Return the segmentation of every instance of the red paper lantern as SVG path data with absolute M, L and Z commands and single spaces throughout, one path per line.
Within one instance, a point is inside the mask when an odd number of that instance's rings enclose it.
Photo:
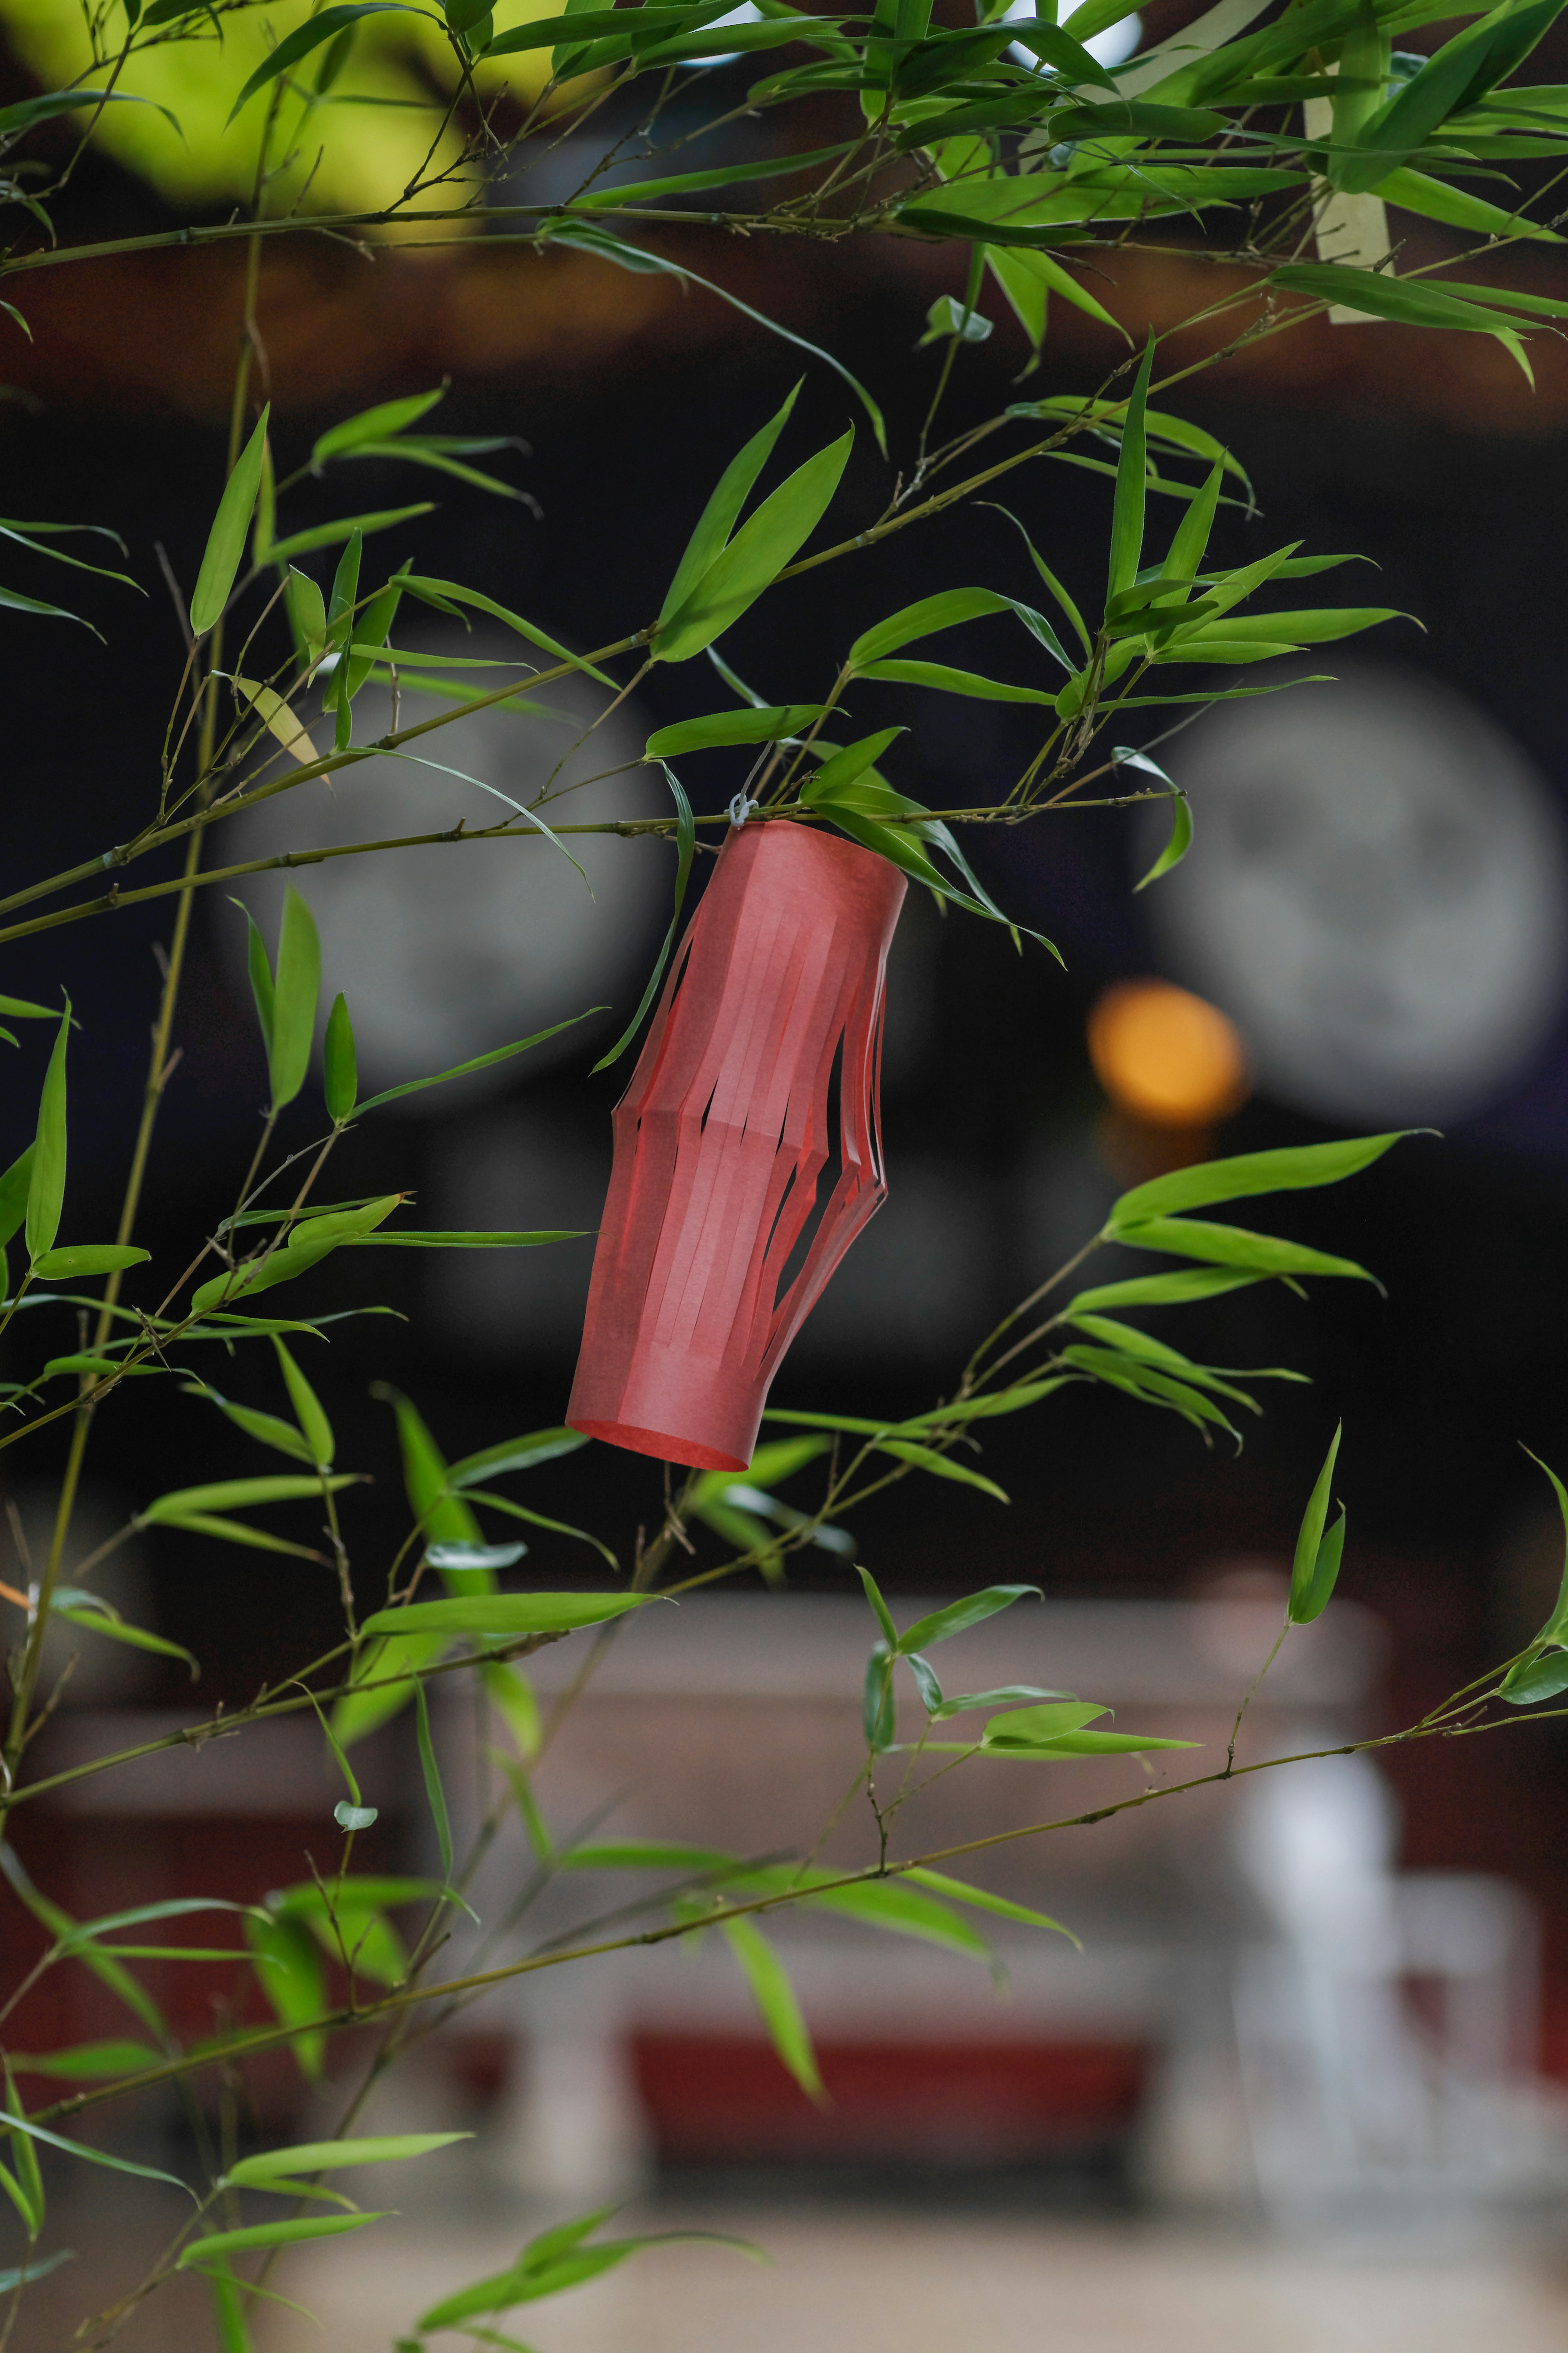
M 614 1113 L 615 1158 L 593 1269 L 584 1338 L 566 1419 L 576 1430 L 638 1452 L 700 1468 L 742 1471 L 750 1461 L 769 1387 L 786 1349 L 852 1240 L 886 1198 L 878 1107 L 886 955 L 907 883 L 890 862 L 852 843 L 790 820 L 731 829 L 677 956 L 629 1087 Z M 819 1182 L 830 1158 L 837 1064 L 838 1171 L 818 1212 Z

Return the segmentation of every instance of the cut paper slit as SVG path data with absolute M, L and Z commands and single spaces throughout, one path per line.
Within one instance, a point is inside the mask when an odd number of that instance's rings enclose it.
M 878 1105 L 887 952 L 907 886 L 898 870 L 872 851 L 789 820 L 753 821 L 729 834 L 701 902 L 684 936 L 627 1091 L 614 1113 L 615 1159 L 594 1263 L 584 1338 L 566 1419 L 571 1428 L 636 1451 L 696 1468 L 742 1471 L 749 1465 L 769 1388 L 784 1355 L 851 1242 L 886 1197 Z

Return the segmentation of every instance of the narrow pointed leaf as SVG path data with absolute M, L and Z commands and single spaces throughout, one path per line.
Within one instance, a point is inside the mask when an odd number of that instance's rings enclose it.
M 1116 478 L 1108 581 L 1108 599 L 1131 586 L 1142 562 L 1145 509 L 1147 453 L 1144 412 L 1155 347 L 1154 335 L 1151 332 L 1125 415 Z
M 270 406 L 264 407 L 254 432 L 241 452 L 225 487 L 205 551 L 190 607 L 191 628 L 198 638 L 211 629 L 225 610 L 242 555 L 259 487 Z
M 67 1163 L 67 1053 L 71 1017 L 68 999 L 52 1048 L 41 1093 L 37 1132 L 32 1155 L 26 1212 L 26 1240 L 30 1259 L 35 1266 L 52 1250 L 62 1217 Z
M 772 419 L 754 435 L 725 469 L 686 546 L 658 615 L 662 626 L 679 610 L 730 541 L 742 509 L 793 410 L 801 386 L 797 382 Z
M 342 2138 L 276 2148 L 243 2158 L 227 2169 L 223 2186 L 235 2189 L 262 2185 L 280 2178 L 309 2175 L 368 2165 L 407 2161 L 473 2137 L 469 2132 L 453 2131 Z
M 1330 1502 L 1332 1476 L 1342 1432 L 1342 1423 L 1337 1426 L 1322 1466 L 1310 1497 L 1300 1526 L 1293 1561 L 1288 1614 L 1292 1624 L 1306 1622 L 1319 1612 L 1311 1608 L 1314 1580 Z
M 752 1920 L 743 1918 L 721 1922 L 721 1930 L 745 1976 L 776 2055 L 807 2096 L 819 2105 L 826 2105 L 826 2096 L 809 2031 L 785 1968 L 775 1949 Z
M 215 2232 L 187 2245 L 177 2259 L 178 2269 L 199 2269 L 213 2262 L 225 2262 L 234 2253 L 256 2249 L 273 2248 L 345 2234 L 387 2217 L 379 2213 L 359 2213 L 349 2215 L 303 2217 L 252 2225 Z
M 703 650 L 758 599 L 795 555 L 825 513 L 836 491 L 853 443 L 852 429 L 806 461 L 758 508 L 694 584 L 654 639 L 654 659 L 663 661 L 682 661 Z
M 1028 1596 L 1042 1598 L 1040 1588 L 1030 1585 L 998 1585 L 973 1593 L 918 1620 L 894 1644 L 900 1654 L 921 1651 L 977 1624 Z
M 363 1630 L 370 1635 L 399 1639 L 430 1633 L 465 1634 L 503 1641 L 535 1633 L 564 1631 L 614 1619 L 644 1607 L 658 1597 L 636 1594 L 534 1593 L 461 1596 L 378 1611 L 364 1620 Z
M 353 1115 L 357 1091 L 357 1066 L 353 1029 L 344 997 L 341 992 L 335 997 L 328 1020 L 324 1043 L 323 1073 L 324 1100 L 329 1117 L 339 1126 Z

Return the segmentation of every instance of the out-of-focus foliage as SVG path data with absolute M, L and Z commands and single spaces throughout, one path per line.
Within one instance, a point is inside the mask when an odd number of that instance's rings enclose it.
M 369 212 L 395 200 L 426 169 L 453 166 L 461 153 L 461 137 L 444 119 L 461 71 L 439 17 L 422 8 L 364 15 L 347 29 L 348 39 L 312 52 L 307 70 L 280 103 L 271 149 L 268 210 L 281 214 L 299 204 L 308 212 Z M 224 5 L 174 21 L 132 55 L 113 82 L 116 92 L 148 103 L 106 107 L 91 120 L 92 140 L 178 207 L 250 201 L 255 188 L 260 101 L 229 120 L 235 92 L 282 39 L 320 12 L 309 0 L 267 0 L 267 5 Z M 104 86 L 83 9 L 75 0 L 0 0 L 0 36 L 45 90 Z M 535 49 L 476 68 L 476 86 L 489 98 L 510 96 L 527 109 L 548 80 L 548 52 Z M 545 13 L 550 0 L 497 0 L 497 27 L 512 28 Z M 118 5 L 109 10 L 108 40 L 128 34 Z M 410 199 L 411 211 L 452 201 L 447 193 Z

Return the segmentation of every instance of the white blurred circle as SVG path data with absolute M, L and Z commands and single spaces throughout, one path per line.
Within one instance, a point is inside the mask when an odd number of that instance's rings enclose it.
M 1143 35 L 1140 16 L 1134 12 L 1086 40 L 1082 46 L 1098 63 L 1108 69 L 1120 65 L 1133 55 Z M 1038 21 L 1041 16 L 1033 0 L 1013 0 L 998 20 L 1004 23 Z M 1014 44 L 1007 53 L 1018 62 L 1032 66 L 1038 63 L 1032 49 L 1022 44 Z
M 447 1068 L 604 1003 L 629 1019 L 674 877 L 668 844 L 603 834 L 562 837 L 583 874 L 521 818 L 510 839 L 388 850 L 247 878 L 237 890 L 274 949 L 285 887 L 291 881 L 312 909 L 323 944 L 321 1019 L 339 988 L 345 993 L 355 1032 L 361 1095 Z M 605 689 L 576 680 L 541 690 L 539 700 L 564 716 L 547 720 L 496 708 L 454 722 L 407 746 L 419 761 L 385 756 L 351 765 L 262 804 L 224 828 L 225 856 L 236 861 L 335 844 L 497 825 L 509 813 L 486 785 L 528 806 L 563 760 L 541 818 L 552 827 L 659 814 L 668 805 L 645 768 L 605 775 L 637 760 L 647 730 L 625 704 L 578 741 L 612 700 Z M 567 1030 L 559 1041 L 462 1082 L 466 1098 L 503 1086 L 578 1046 L 581 1034 Z M 244 921 L 226 903 L 213 910 L 220 945 L 237 989 L 246 995 Z M 390 692 L 366 685 L 354 702 L 356 740 L 373 739 L 392 728 Z M 517 659 L 517 639 L 450 632 L 440 649 L 495 660 Z M 398 724 L 406 728 L 451 707 L 430 696 L 404 693 Z M 319 748 L 330 744 L 331 721 L 314 718 L 314 695 L 300 703 Z M 437 1098 L 407 1097 L 410 1112 L 427 1113 Z M 479 672 L 480 685 L 503 683 L 505 672 Z M 401 640 L 424 651 L 427 640 L 404 629 Z
M 1563 1001 L 1567 880 L 1562 828 L 1546 787 L 1516 744 L 1465 698 L 1431 681 L 1358 664 L 1331 684 L 1293 686 L 1279 696 L 1217 708 L 1158 754 L 1192 799 L 1195 839 L 1183 864 L 1151 890 L 1147 903 L 1167 968 L 1237 1022 L 1263 1092 L 1311 1113 L 1387 1122 L 1454 1119 L 1482 1107 L 1523 1075 L 1544 1044 Z M 1163 835 L 1163 811 L 1140 847 Z

